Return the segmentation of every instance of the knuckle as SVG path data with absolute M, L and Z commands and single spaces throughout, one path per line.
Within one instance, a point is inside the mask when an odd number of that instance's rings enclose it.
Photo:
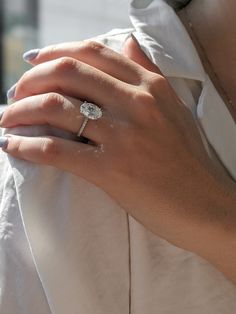
M 157 102 L 155 98 L 150 92 L 146 91 L 138 91 L 140 92 L 136 93 L 135 100 L 134 100 L 136 111 L 137 116 L 136 117 L 138 121 L 142 124 L 146 124 L 148 120 L 149 122 L 156 118 L 159 114 L 159 110 L 157 104 Z
M 54 71 L 56 74 L 67 73 L 75 70 L 77 66 L 77 61 L 75 59 L 68 57 L 63 57 L 56 60 L 55 65 Z
M 40 104 L 40 109 L 44 112 L 49 112 L 54 111 L 61 108 L 63 106 L 64 102 L 64 98 L 60 94 L 54 93 L 50 93 L 43 95 L 42 100 Z
M 22 141 L 21 143 L 20 138 L 16 137 L 14 139 L 14 146 L 13 144 L 11 150 L 12 154 L 17 156 L 21 154 L 22 148 L 21 150 L 22 146 Z
M 32 77 L 32 70 L 29 70 L 27 71 L 22 75 L 20 79 L 17 83 L 17 90 L 18 94 L 19 92 L 23 94 L 25 94 L 29 91 L 28 84 L 31 81 Z
M 55 162 L 60 154 L 60 151 L 58 143 L 56 143 L 53 139 L 49 138 L 45 139 L 43 139 L 41 144 L 41 148 L 40 150 L 43 157 L 43 158 L 47 164 L 55 164 Z
M 29 70 L 25 72 L 22 76 L 20 80 L 21 83 L 25 83 L 24 82 L 29 80 L 32 72 L 32 70 Z
M 101 53 L 99 52 L 105 48 L 105 47 L 102 43 L 92 40 L 90 41 L 88 41 L 84 43 L 84 45 L 83 49 L 89 53 Z
M 149 75 L 146 81 L 146 83 L 150 91 L 161 90 L 166 88 L 168 84 L 168 82 L 165 77 L 162 76 L 158 74 L 153 73 Z
M 43 53 L 49 56 L 50 58 L 50 56 L 54 56 L 55 53 L 58 49 L 58 45 L 51 45 L 49 46 L 48 46 L 42 49 L 41 52 L 42 53 Z
M 33 69 L 26 71 L 21 77 L 19 81 L 17 83 L 16 90 L 17 96 L 24 97 L 27 95 L 28 95 L 32 94 L 33 88 L 34 87 L 30 88 L 28 87 L 32 85 L 31 84 L 33 76 Z
M 135 97 L 135 103 L 139 105 L 143 105 L 148 106 L 146 105 L 152 106 L 155 101 L 154 96 L 153 98 L 152 94 L 147 91 L 140 91 L 136 93 L 134 97 Z

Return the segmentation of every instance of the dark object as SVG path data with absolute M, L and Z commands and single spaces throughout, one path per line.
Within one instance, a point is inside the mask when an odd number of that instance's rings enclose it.
M 36 47 L 37 45 L 38 12 L 39 4 L 39 0 L 0 0 L 0 103 L 6 103 L 6 93 L 8 88 L 14 84 L 25 71 L 29 68 L 28 65 L 23 62 L 21 56 L 25 51 Z
M 177 10 L 181 9 L 191 2 L 191 0 L 165 0 L 167 3 L 175 9 Z

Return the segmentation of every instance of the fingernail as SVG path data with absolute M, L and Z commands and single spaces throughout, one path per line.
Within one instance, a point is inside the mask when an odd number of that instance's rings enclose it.
M 6 148 L 8 143 L 8 138 L 6 137 L 0 137 L 0 148 Z
M 28 51 L 23 54 L 23 59 L 26 61 L 31 61 L 35 59 L 39 53 L 40 49 L 33 49 Z
M 8 90 L 7 94 L 7 98 L 9 99 L 13 99 L 15 95 L 16 87 L 17 84 L 15 84 Z

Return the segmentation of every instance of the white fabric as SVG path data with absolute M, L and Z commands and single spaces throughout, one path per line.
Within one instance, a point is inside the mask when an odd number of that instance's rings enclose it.
M 47 314 L 51 313 L 62 314 L 68 313 L 75 314 L 165 314 L 169 313 L 194 314 L 233 314 L 236 308 L 236 286 L 221 273 L 205 260 L 190 252 L 177 248 L 150 232 L 130 216 L 103 192 L 82 179 L 48 166 L 41 166 L 13 158 L 0 152 L 0 300 L 0 314 Z M 195 116 L 206 148 L 211 158 L 218 158 L 234 179 L 236 179 L 236 127 L 228 110 L 204 71 L 201 62 L 189 37 L 173 10 L 162 0 L 153 0 L 147 8 L 136 9 L 136 1 L 132 2 L 130 14 L 134 29 L 121 30 L 117 29 L 96 38 L 119 52 L 125 40 L 133 31 L 141 46 L 154 63 L 158 65 L 176 91 Z M 50 133 L 68 137 L 73 135 L 55 129 L 35 126 L 17 128 L 3 131 L 7 133 L 22 134 L 33 136 Z M 211 144 L 217 154 L 212 151 Z

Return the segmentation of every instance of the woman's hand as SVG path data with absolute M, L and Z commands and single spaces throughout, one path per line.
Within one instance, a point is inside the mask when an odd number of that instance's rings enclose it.
M 80 106 L 83 100 L 94 102 L 103 108 L 103 117 L 95 121 L 89 121 L 83 133 L 94 144 L 88 144 L 50 136 L 44 137 L 27 137 L 9 135 L 9 141 L 5 151 L 15 157 L 41 164 L 50 165 L 84 178 L 100 187 L 119 203 L 124 209 L 150 230 L 174 244 L 187 249 L 192 249 L 191 245 L 199 235 L 200 228 L 207 223 L 221 216 L 221 206 L 214 207 L 216 194 L 223 195 L 220 184 L 216 183 L 213 174 L 210 170 L 210 164 L 192 115 L 175 93 L 156 65 L 151 63 L 133 40 L 128 40 L 124 49 L 125 57 L 98 43 L 92 41 L 64 44 L 42 49 L 32 63 L 34 67 L 23 75 L 17 84 L 14 97 L 15 103 L 7 108 L 1 121 L 1 126 L 7 128 L 20 125 L 49 124 L 77 134 L 84 119 L 80 112 Z

